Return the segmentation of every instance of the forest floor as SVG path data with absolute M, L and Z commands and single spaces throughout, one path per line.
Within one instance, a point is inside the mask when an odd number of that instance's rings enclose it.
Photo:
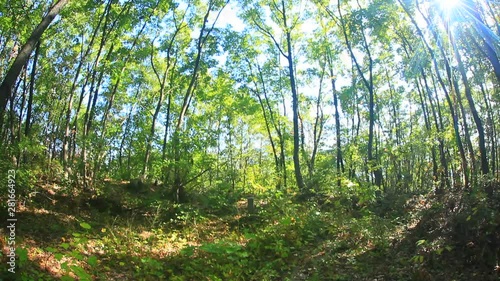
M 124 183 L 107 183 L 100 196 L 92 198 L 67 194 L 57 184 L 44 185 L 18 206 L 16 237 L 18 249 L 16 275 L 1 272 L 0 279 L 7 280 L 303 280 L 364 280 L 368 281 L 407 280 L 499 280 L 498 249 L 500 217 L 497 209 L 474 203 L 464 205 L 451 198 L 437 200 L 425 195 L 391 195 L 368 202 L 332 196 L 317 196 L 305 202 L 299 202 L 288 196 L 256 196 L 256 212 L 248 213 L 245 197 L 231 193 L 213 191 L 206 193 L 193 195 L 192 203 L 176 204 L 164 200 L 158 187 L 138 193 L 126 189 Z M 3 252 L 0 258 L 2 266 L 7 264 L 5 234 L 1 238 Z M 5 222 L 7 210 L 1 210 L 0 219 Z

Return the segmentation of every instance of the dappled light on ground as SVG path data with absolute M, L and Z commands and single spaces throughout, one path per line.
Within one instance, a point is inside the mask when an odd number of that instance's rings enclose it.
M 27 251 L 27 260 L 19 267 L 24 277 L 48 279 L 71 278 L 99 280 L 199 280 L 205 276 L 211 280 L 432 280 L 431 276 L 441 276 L 439 280 L 464 280 L 465 276 L 493 276 L 493 271 L 479 275 L 473 269 L 449 279 L 440 271 L 446 272 L 461 263 L 462 253 L 459 247 L 472 250 L 481 242 L 472 240 L 463 245 L 457 245 L 446 229 L 450 221 L 444 216 L 456 216 L 435 206 L 436 202 L 423 195 L 400 200 L 401 206 L 394 206 L 395 210 L 404 209 L 405 215 L 384 211 L 384 218 L 377 214 L 377 203 L 354 210 L 352 206 L 336 205 L 319 205 L 313 201 L 298 204 L 285 198 L 258 201 L 256 213 L 247 213 L 244 200 L 235 201 L 231 211 L 222 216 L 215 216 L 200 209 L 196 210 L 188 206 L 179 206 L 174 213 L 168 207 L 157 212 L 159 223 L 155 226 L 143 217 L 149 207 L 119 216 L 109 210 L 90 217 L 69 206 L 57 212 L 50 210 L 51 206 L 39 207 L 36 202 L 31 202 L 19 212 L 24 221 L 31 221 L 30 230 L 20 231 L 21 244 Z M 47 232 L 44 239 L 34 234 L 58 224 L 58 232 Z M 447 263 L 443 258 L 451 259 Z M 123 193 L 123 201 L 127 195 Z

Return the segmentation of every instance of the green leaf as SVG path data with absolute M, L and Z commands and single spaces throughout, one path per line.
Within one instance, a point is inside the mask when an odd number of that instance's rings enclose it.
M 62 248 L 67 249 L 68 249 L 70 245 L 67 243 L 62 243 L 61 246 Z
M 27 249 L 19 248 L 17 248 L 16 250 L 17 256 L 18 254 L 20 264 L 24 264 L 28 259 L 28 253 Z
M 286 226 L 291 224 L 292 223 L 292 219 L 288 217 L 284 219 L 281 221 L 282 224 Z
M 80 222 L 80 226 L 83 228 L 88 230 L 91 229 L 91 225 L 87 224 L 89 223 L 82 222 L 81 224 Z
M 90 256 L 87 261 L 87 263 L 91 266 L 96 266 L 98 262 L 98 260 L 96 256 Z
M 55 253 L 57 250 L 56 249 L 51 247 L 47 247 L 46 250 L 47 251 L 53 253 Z
M 423 263 L 424 260 L 424 256 L 421 255 L 417 255 L 413 257 L 412 260 L 413 262 L 418 263 Z
M 81 267 L 73 265 L 74 266 L 70 266 L 71 270 L 79 277 L 79 280 L 92 280 L 91 275 L 90 275 Z
M 249 257 L 249 253 L 245 251 L 241 252 L 237 255 L 243 258 Z
M 237 252 L 238 249 L 233 247 L 227 247 L 225 250 L 225 251 L 227 254 L 231 254 Z
M 58 253 L 54 255 L 55 259 L 59 261 L 64 257 L 64 255 L 60 253 Z
M 194 253 L 194 248 L 193 246 L 189 246 L 181 250 L 181 254 L 184 255 L 188 256 L 189 257 L 193 255 Z
M 79 260 L 83 260 L 83 256 L 78 252 L 77 251 L 73 251 L 71 254 L 71 256 Z

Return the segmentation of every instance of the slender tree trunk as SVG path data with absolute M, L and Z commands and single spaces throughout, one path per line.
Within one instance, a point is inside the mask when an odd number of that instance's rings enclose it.
M 466 72 L 460 55 L 457 47 L 453 37 L 450 33 L 450 38 L 456 59 L 458 63 L 458 68 L 461 75 L 462 79 L 465 89 L 465 93 L 477 130 L 479 141 L 479 146 L 481 161 L 481 171 L 482 175 L 489 175 L 489 165 L 487 155 L 485 136 L 483 124 L 475 105 L 474 100 L 472 96 L 472 92 L 468 81 Z M 486 191 L 490 199 L 493 195 L 493 185 L 487 185 Z
M 313 173 L 311 164 L 309 160 L 309 157 L 306 150 L 305 145 L 305 133 L 303 120 L 301 115 L 300 112 L 298 118 L 299 122 L 300 140 L 300 151 L 303 159 L 305 160 L 308 171 L 309 179 L 311 179 Z
M 42 41 L 38 41 L 35 52 L 35 54 L 33 62 L 31 71 L 30 80 L 29 94 L 27 108 L 26 119 L 24 136 L 29 137 L 31 132 L 31 127 L 32 111 L 33 101 L 34 91 L 35 79 L 37 64 L 38 59 L 40 50 L 40 42 Z
M 322 94 L 323 90 L 322 88 L 325 72 L 324 65 L 322 68 L 320 80 L 320 85 L 316 102 L 316 114 L 315 121 L 313 129 L 313 148 L 310 159 L 309 163 L 310 167 L 310 177 L 312 178 L 314 172 L 315 166 L 316 156 L 318 151 L 321 138 L 325 121 L 323 112 L 322 103 Z
M 94 62 L 91 78 L 91 81 L 87 106 L 84 116 L 83 125 L 82 156 L 82 173 L 83 187 L 89 190 L 93 184 L 95 178 L 93 172 L 96 171 L 91 165 L 88 160 L 89 148 L 89 137 L 93 123 L 95 120 L 97 101 L 99 97 L 99 90 L 104 76 L 105 70 L 103 69 L 99 71 L 99 68 L 104 48 L 109 40 L 111 39 L 109 35 L 113 31 L 118 19 L 111 22 L 112 0 L 109 0 L 105 8 L 104 23 L 102 27 L 102 33 L 96 58 Z M 114 47 L 114 43 L 112 43 L 108 50 L 104 60 L 103 67 L 105 67 L 110 60 Z M 120 15 L 126 10 L 125 8 L 121 10 Z M 86 181 L 90 178 L 90 182 Z M 100 157 L 97 154 L 96 157 Z
M 272 149 L 275 162 L 275 166 L 277 174 L 279 175 L 280 173 L 281 168 L 280 167 L 280 163 L 278 158 L 278 154 L 276 148 L 270 128 L 269 124 L 270 122 L 268 119 L 267 113 L 264 104 L 260 95 L 256 90 L 255 93 L 259 101 L 259 103 L 261 107 L 268 136 L 271 146 Z M 280 187 L 279 181 L 278 183 L 278 187 Z
M 167 99 L 166 119 L 164 125 L 164 134 L 162 148 L 162 160 L 166 160 L 167 148 L 167 143 L 170 125 L 171 113 L 171 103 L 172 93 L 169 93 Z
M 429 87 L 425 73 L 423 69 L 421 71 L 421 75 L 423 79 L 425 88 L 428 96 L 431 109 L 437 134 L 438 143 L 440 158 L 441 167 L 440 176 L 440 186 L 438 192 L 439 193 L 449 186 L 449 182 L 448 177 L 449 177 L 448 164 L 445 151 L 443 137 L 441 136 L 443 129 L 443 125 L 442 116 L 439 104 L 439 101 L 435 101 L 437 102 L 438 115 L 436 112 L 435 105 L 434 105 L 430 87 Z
M 476 167 L 476 159 L 474 149 L 471 138 L 470 133 L 469 124 L 467 118 L 467 113 L 463 104 L 462 94 L 461 94 L 459 85 L 457 80 L 453 77 L 449 77 L 452 81 L 454 92 L 455 92 L 456 102 L 460 111 L 456 114 L 460 114 L 462 118 L 462 123 L 464 135 L 464 140 L 466 145 L 469 152 L 469 156 L 471 160 L 471 170 L 475 175 Z
M 454 108 L 453 102 L 439 73 L 439 70 L 435 55 L 429 46 L 427 42 L 423 39 L 426 46 L 430 53 L 433 60 L 434 65 L 438 79 L 445 93 L 445 95 L 453 120 L 454 129 L 456 137 L 457 144 L 460 154 L 462 162 L 463 182 L 465 189 L 470 187 L 469 179 L 470 181 L 469 175 L 467 157 L 466 159 L 465 151 L 459 129 L 459 125 L 458 114 Z M 444 63 L 450 89 L 455 88 L 457 97 L 459 98 L 458 85 L 452 75 L 449 60 L 443 47 L 440 39 L 434 27 L 429 20 L 420 9 L 420 7 L 417 3 L 417 9 L 424 19 L 432 34 L 443 58 Z M 422 34 L 420 30 L 419 34 Z
M 16 116 L 15 105 L 15 96 L 11 99 L 10 108 L 10 112 L 11 136 L 13 144 L 17 144 L 21 143 L 23 136 L 22 123 L 23 125 L 23 115 L 24 109 L 26 105 L 27 96 L 29 95 L 28 78 L 28 64 L 23 69 L 23 71 L 17 87 L 22 87 L 21 95 L 21 101 L 17 104 L 19 104 L 19 114 L 20 115 Z M 14 156 L 16 167 L 19 167 L 22 162 L 23 151 L 19 151 L 15 158 Z M 17 88 L 16 91 L 17 94 Z
M 297 89 L 294 72 L 294 65 L 292 51 L 291 36 L 290 32 L 286 32 L 286 37 L 288 49 L 288 54 L 287 56 L 290 81 L 292 94 L 293 128 L 293 156 L 294 168 L 295 176 L 298 188 L 302 192 L 306 192 L 306 186 L 305 186 L 301 170 L 299 154 L 300 148 L 299 118 L 299 105 Z
M 265 113 L 267 107 L 267 112 L 269 112 L 269 120 L 273 127 L 278 137 L 279 149 L 279 157 L 276 152 L 275 159 L 277 167 L 277 171 L 280 178 L 278 185 L 286 189 L 287 185 L 286 171 L 285 162 L 285 145 L 283 133 L 281 128 L 280 121 L 276 120 L 273 108 L 271 105 L 270 100 L 268 96 L 268 91 L 265 83 L 263 74 L 261 69 L 259 65 L 257 65 L 258 75 L 259 80 L 261 85 L 265 103 L 265 109 L 264 107 L 264 103 L 262 103 L 263 108 L 262 109 Z M 283 184 L 281 184 L 281 178 L 283 178 Z M 269 133 L 269 137 L 272 138 L 270 131 Z M 255 82 L 256 89 L 258 86 L 256 82 Z
M 494 118 L 492 111 L 489 99 L 488 99 L 484 84 L 482 83 L 478 86 L 480 86 L 481 91 L 484 100 L 487 113 L 487 125 L 485 126 L 489 127 L 490 132 L 489 135 L 489 140 L 491 147 L 491 171 L 495 172 L 497 167 L 496 162 L 496 151 L 497 147 L 496 142 L 497 137 L 496 134 L 496 126 L 494 120 L 493 122 Z
M 458 148 L 461 159 L 461 164 L 463 180 L 463 184 L 466 188 L 469 186 L 468 167 L 467 161 L 460 134 L 459 129 L 458 122 L 458 118 L 456 114 L 455 109 L 447 88 L 440 73 L 440 69 L 436 57 L 435 53 L 429 45 L 426 38 L 420 28 L 415 19 L 401 0 L 397 0 L 403 8 L 405 12 L 408 16 L 416 29 L 417 33 L 421 39 L 424 45 L 431 57 L 437 79 L 445 95 L 445 98 L 449 108 L 452 117 L 456 143 Z M 425 16 L 420 9 L 420 6 L 416 2 L 417 9 L 420 13 L 426 22 L 429 27 L 430 25 L 429 20 Z M 437 190 L 435 193 L 442 194 L 442 190 Z M 442 58 L 446 61 L 446 57 Z
M 68 144 L 70 148 L 69 155 L 69 160 L 72 161 L 74 160 L 76 152 L 76 138 L 78 131 L 78 118 L 80 114 L 80 112 L 82 108 L 83 101 L 85 97 L 85 90 L 91 78 L 91 74 L 90 70 L 91 68 L 90 64 L 87 68 L 87 74 L 84 81 L 83 85 L 81 87 L 80 95 L 78 104 L 76 110 L 74 119 L 72 124 L 71 133 L 69 138 L 69 142 Z
M 426 103 L 423 85 L 420 84 L 420 81 L 416 81 L 417 89 L 419 94 L 419 98 L 424 118 L 425 127 L 428 133 L 432 136 L 431 123 L 429 119 L 428 107 Z M 431 153 L 433 168 L 433 180 L 434 182 L 441 181 L 441 189 L 444 189 L 442 185 L 444 183 L 440 177 L 439 172 L 438 173 L 439 169 L 437 162 L 436 151 L 435 146 L 431 146 Z
M 24 112 L 26 104 L 27 96 L 29 96 L 29 92 L 31 87 L 31 82 L 29 87 L 28 85 L 28 80 L 27 82 L 28 77 L 27 73 L 28 69 L 25 66 L 24 71 L 24 72 L 22 76 L 23 89 L 21 97 L 20 107 L 19 110 L 19 114 L 17 118 L 17 127 L 18 127 L 16 140 L 19 144 L 22 140 L 23 134 L 22 127 L 23 129 Z M 22 155 L 23 153 L 21 150 L 18 155 L 18 159 L 22 159 Z
M 63 166 L 66 177 L 68 176 L 68 161 L 70 157 L 70 153 L 71 149 L 70 144 L 72 135 L 70 126 L 71 122 L 71 113 L 73 109 L 73 102 L 75 91 L 80 73 L 86 59 L 90 53 L 99 30 L 102 23 L 105 17 L 106 13 L 104 12 L 100 17 L 97 26 L 92 34 L 90 42 L 87 44 L 87 48 L 84 53 L 84 43 L 82 37 L 82 42 L 81 53 L 80 57 L 76 71 L 75 77 L 73 79 L 72 85 L 69 93 L 69 97 L 67 103 L 66 113 L 65 118 L 65 132 L 63 140 L 62 151 L 62 158 Z M 86 86 L 82 86 L 82 95 L 80 99 L 79 108 L 83 98 L 83 90 Z M 78 108 L 77 113 L 80 112 Z
M 374 178 L 374 182 L 376 186 L 382 186 L 383 180 L 383 174 L 378 164 L 378 157 L 375 157 L 373 153 L 374 131 L 375 117 L 374 94 L 373 75 L 373 61 L 364 30 L 360 30 L 363 38 L 362 43 L 367 55 L 368 63 L 368 79 L 364 74 L 353 51 L 351 43 L 348 37 L 348 32 L 346 24 L 342 14 L 339 0 L 337 6 L 345 42 L 352 60 L 356 68 L 358 73 L 362 79 L 364 84 L 367 89 L 369 96 L 369 130 L 367 150 L 368 158 L 368 170 L 372 171 Z
M 125 148 L 125 143 L 129 135 L 130 128 L 132 123 L 132 114 L 135 108 L 135 103 L 134 105 L 130 107 L 126 120 L 122 138 L 120 142 L 120 144 L 118 154 L 118 160 L 120 171 L 124 171 L 123 162 L 123 152 Z M 134 98 L 136 101 L 139 95 L 142 84 L 138 84 L 140 85 L 137 85 L 137 89 Z M 130 175 L 130 169 L 126 169 L 128 174 L 127 174 L 126 178 L 129 179 Z M 132 144 L 127 145 L 130 147 L 131 145 Z
M 341 176 L 344 172 L 344 168 L 342 150 L 341 131 L 340 122 L 340 118 L 338 100 L 338 95 L 335 82 L 336 82 L 333 67 L 332 59 L 330 55 L 331 54 L 327 54 L 327 58 L 330 75 L 331 86 L 332 88 L 334 108 L 335 112 L 334 116 L 335 120 L 336 142 L 336 161 L 337 181 L 337 185 L 340 189 L 341 185 Z
M 146 144 L 146 150 L 142 173 L 142 178 L 145 179 L 147 178 L 148 169 L 150 161 L 150 156 L 152 145 L 154 139 L 156 122 L 165 98 L 166 92 L 166 83 L 172 63 L 171 59 L 174 41 L 182 26 L 178 26 L 169 42 L 167 50 L 167 64 L 162 77 L 155 66 L 154 59 L 154 39 L 151 45 L 151 50 L 150 62 L 157 79 L 160 86 L 159 96 L 155 110 L 153 116 L 153 118 L 149 136 L 147 137 Z M 163 145 L 166 146 L 166 140 Z
M 129 52 L 127 56 L 124 60 L 124 63 L 121 69 L 117 79 L 113 86 L 111 93 L 106 103 L 105 109 L 103 115 L 101 123 L 101 143 L 97 144 L 95 161 L 94 162 L 94 170 L 93 174 L 97 174 L 100 169 L 102 165 L 102 160 L 105 156 L 106 152 L 103 149 L 106 143 L 107 122 L 109 118 L 110 113 L 114 105 L 114 100 L 118 91 L 119 86 L 123 75 L 127 67 L 129 61 L 133 53 L 133 51 L 138 41 L 140 36 L 146 27 L 147 21 L 145 21 L 141 28 L 135 36 L 131 47 Z
M 21 85 L 21 82 L 25 82 L 26 74 L 26 68 L 22 68 L 24 69 L 24 72 L 20 75 L 22 75 L 21 79 L 17 81 L 14 91 L 14 95 L 13 93 L 10 97 L 9 104 L 9 117 L 8 122 L 9 120 L 8 127 L 8 132 L 9 134 L 7 143 L 9 143 L 12 145 L 16 144 L 16 142 L 18 142 L 16 135 L 18 124 L 16 124 L 16 115 L 15 106 L 16 94 Z M 13 161 L 11 161 L 17 165 L 19 165 L 18 160 L 15 155 L 14 157 L 13 155 Z M 26 91 L 26 87 L 23 87 L 23 93 L 21 94 L 25 95 Z
M 91 131 L 95 118 L 97 102 L 99 95 L 99 90 L 104 74 L 104 70 L 99 71 L 99 75 L 95 82 L 95 76 L 97 73 L 97 67 L 99 60 L 99 58 L 96 62 L 94 70 L 90 89 L 90 93 L 86 111 L 84 116 L 83 139 L 82 151 L 83 161 L 82 165 L 83 169 L 82 173 L 83 177 L 83 184 L 84 188 L 89 188 L 93 185 L 95 178 L 93 173 L 96 169 L 92 169 L 90 162 L 88 159 L 88 154 L 91 147 L 88 142 Z M 110 57 L 113 51 L 113 46 L 112 44 L 109 50 L 105 59 L 106 62 L 110 60 Z M 104 46 L 105 42 L 102 42 L 101 48 Z M 90 182 L 87 181 L 87 176 L 90 180 Z M 100 49 L 99 53 L 102 51 Z
M 219 10 L 211 27 L 207 26 L 209 16 L 212 10 L 216 5 L 215 1 L 210 0 L 208 4 L 207 10 L 203 18 L 202 26 L 200 29 L 198 38 L 196 42 L 196 55 L 193 69 L 187 89 L 184 96 L 180 112 L 173 136 L 173 141 L 174 161 L 175 171 L 173 188 L 174 200 L 178 202 L 182 202 L 186 201 L 185 187 L 183 181 L 180 169 L 181 151 L 182 126 L 184 122 L 185 116 L 189 107 L 194 94 L 199 73 L 199 69 L 203 51 L 206 42 L 214 28 L 215 25 L 224 7 L 228 4 L 229 0 L 226 1 Z M 185 168 L 181 168 L 185 171 L 182 172 L 183 175 L 187 174 Z

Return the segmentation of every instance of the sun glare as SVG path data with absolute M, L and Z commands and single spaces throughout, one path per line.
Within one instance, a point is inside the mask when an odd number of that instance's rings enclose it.
M 443 18 L 447 25 L 460 20 L 462 16 L 463 11 L 460 6 L 462 5 L 464 0 L 434 0 L 437 1 L 438 7 Z
M 438 2 L 442 11 L 447 12 L 452 12 L 456 7 L 460 5 L 461 0 L 438 0 Z

